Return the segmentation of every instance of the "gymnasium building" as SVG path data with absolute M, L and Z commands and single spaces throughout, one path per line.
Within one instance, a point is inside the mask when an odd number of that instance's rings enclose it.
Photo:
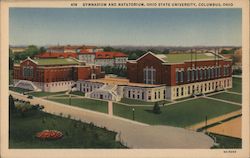
M 87 97 L 118 101 L 124 97 L 126 98 L 152 102 L 163 100 L 173 100 L 196 95 L 204 95 L 204 94 L 225 89 L 232 88 L 232 64 L 231 60 L 227 59 L 215 53 L 195 53 L 193 52 L 189 53 L 167 54 L 155 54 L 150 51 L 136 60 L 129 60 L 127 63 L 127 79 L 116 78 L 108 77 L 99 79 L 81 80 L 77 81 L 77 89 L 85 93 Z
M 34 91 L 57 92 L 70 90 L 74 86 L 76 81 L 81 80 L 94 79 L 99 78 L 103 78 L 104 74 L 101 71 L 101 67 L 94 65 L 86 65 L 85 63 L 78 60 L 74 58 L 64 58 L 32 59 L 28 57 L 28 58 L 18 64 L 14 64 L 14 74 L 13 78 L 15 87 L 19 87 L 24 89 L 28 89 Z

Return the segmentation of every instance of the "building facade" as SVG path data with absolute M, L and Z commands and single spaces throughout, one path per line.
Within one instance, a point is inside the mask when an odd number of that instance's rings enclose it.
M 211 92 L 218 90 L 227 89 L 232 87 L 232 64 L 231 60 L 226 59 L 219 55 L 212 53 L 202 53 L 168 54 L 164 54 L 156 55 L 150 52 L 149 52 L 138 59 L 127 63 L 127 68 L 128 78 L 130 82 L 150 84 L 164 84 L 166 87 L 166 98 L 172 100 L 189 96 L 203 94 Z
M 101 67 L 94 65 L 87 65 L 83 62 L 80 61 L 73 58 L 61 58 L 51 59 L 53 58 L 47 59 L 34 59 L 28 58 L 25 60 L 20 62 L 20 64 L 14 64 L 14 86 L 35 91 L 56 92 L 61 91 L 65 91 L 70 90 L 77 80 L 83 80 L 99 78 L 103 77 L 105 75 L 101 71 Z

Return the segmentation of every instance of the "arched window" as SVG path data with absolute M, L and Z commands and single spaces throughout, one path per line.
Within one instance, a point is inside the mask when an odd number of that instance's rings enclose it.
M 196 72 L 196 80 L 200 79 L 198 77 L 198 73 L 199 73 L 197 69 L 195 70 Z
M 187 80 L 189 83 L 190 79 L 190 70 L 187 70 Z
M 203 75 L 202 71 L 204 70 L 200 69 L 200 80 L 202 80 L 203 76 Z

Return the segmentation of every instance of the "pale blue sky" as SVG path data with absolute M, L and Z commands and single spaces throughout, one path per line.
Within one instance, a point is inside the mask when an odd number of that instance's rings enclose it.
M 156 46 L 160 45 L 165 46 L 215 46 L 228 45 L 241 46 L 242 19 L 242 15 L 241 9 L 153 9 L 103 9 L 89 9 L 84 8 L 78 9 L 62 8 L 58 9 L 38 8 L 10 8 L 10 45 L 28 45 L 32 44 L 39 45 L 68 44 L 81 44 L 104 45 L 119 45 Z

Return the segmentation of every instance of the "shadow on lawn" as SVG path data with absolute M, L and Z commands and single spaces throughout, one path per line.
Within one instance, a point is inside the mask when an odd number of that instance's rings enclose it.
M 156 113 L 151 109 L 145 109 L 144 111 L 148 112 L 149 113 L 158 115 L 162 113 L 161 112 L 157 113 Z

